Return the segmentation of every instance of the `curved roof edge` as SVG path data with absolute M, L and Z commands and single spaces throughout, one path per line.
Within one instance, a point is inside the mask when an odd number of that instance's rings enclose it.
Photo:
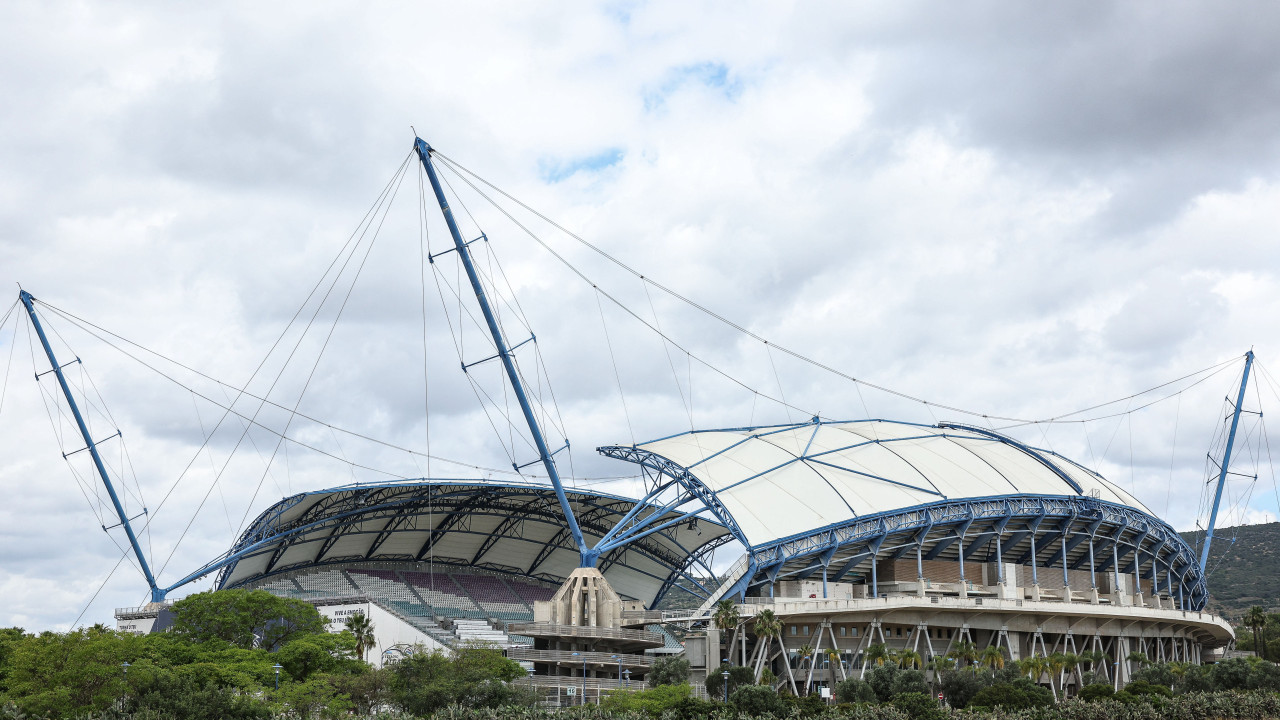
M 229 561 L 220 571 L 214 586 L 221 588 L 253 583 L 288 572 L 342 564 L 436 561 L 452 567 L 470 567 L 559 583 L 578 565 L 578 555 L 551 486 L 532 483 L 496 482 L 466 479 L 433 479 L 347 485 L 288 496 L 261 513 L 226 554 Z M 728 529 L 709 519 L 682 523 L 601 556 L 600 568 L 621 593 L 652 604 L 676 587 L 692 588 L 695 594 L 710 594 L 690 569 L 708 552 L 734 539 Z M 597 491 L 566 489 L 586 535 L 603 535 L 636 504 L 632 498 Z

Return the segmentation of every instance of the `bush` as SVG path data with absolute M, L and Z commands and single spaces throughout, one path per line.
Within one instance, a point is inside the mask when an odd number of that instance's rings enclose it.
M 1099 700 L 1112 698 L 1116 693 L 1111 685 L 1103 683 L 1094 683 L 1084 686 L 1079 692 L 1077 697 L 1084 701 L 1095 702 Z
M 190 675 L 161 672 L 151 675 L 137 684 L 128 704 L 132 713 L 144 716 L 150 715 L 180 720 L 265 720 L 272 715 L 267 706 L 238 693 L 234 689 L 209 682 L 202 684 Z
M 705 684 L 709 697 L 721 701 L 725 696 L 724 682 L 721 673 L 727 670 L 729 674 L 728 681 L 728 694 L 730 695 L 739 687 L 755 684 L 755 675 L 749 667 L 721 665 L 708 675 Z
M 896 665 L 886 664 L 886 665 L 873 667 L 866 672 L 865 679 L 875 694 L 878 702 L 887 702 L 894 694 L 893 682 L 900 670 Z
M 772 688 L 756 685 L 747 685 L 739 688 L 730 694 L 730 704 L 741 714 L 752 716 L 768 716 L 781 717 L 785 715 L 786 705 L 777 693 Z
M 677 709 L 682 702 L 692 698 L 691 688 L 687 683 L 678 685 L 662 685 L 649 689 L 635 691 L 619 690 L 608 693 L 601 701 L 600 706 L 604 709 L 617 712 L 631 712 L 646 713 L 657 718 L 668 711 Z
M 652 687 L 667 685 L 684 685 L 688 683 L 688 679 L 690 667 L 688 660 L 678 656 L 667 656 L 656 660 L 647 678 L 648 684 Z
M 896 695 L 891 702 L 892 706 L 902 711 L 913 720 L 942 720 L 945 716 L 935 699 L 926 692 L 907 692 Z
M 1134 696 L 1139 696 L 1150 699 L 1159 697 L 1164 698 L 1172 697 L 1173 693 L 1167 686 L 1154 684 L 1136 679 L 1125 686 L 1124 691 Z
M 982 689 L 969 701 L 968 706 L 972 708 L 994 709 L 998 707 L 1009 710 L 1016 710 L 1051 706 L 1053 702 L 1052 694 L 1048 689 L 1041 687 L 1024 678 L 1020 681 L 1012 683 L 997 683 Z
M 425 716 L 451 705 L 466 705 L 470 707 L 496 707 L 526 701 L 516 689 L 506 683 L 525 674 L 518 663 L 503 656 L 502 651 L 492 648 L 463 646 L 451 657 L 437 651 L 416 653 L 397 662 L 392 668 L 390 696 L 404 710 L 415 715 Z
M 942 672 L 940 688 L 944 695 L 946 702 L 954 708 L 961 709 L 967 707 L 973 697 L 981 690 L 990 684 L 986 677 L 965 669 Z
M 921 671 L 913 669 L 901 670 L 895 674 L 890 684 L 891 698 L 900 695 L 914 693 L 930 694 L 930 689 L 924 675 Z
M 875 692 L 868 683 L 863 680 L 855 678 L 851 678 L 836 684 L 834 692 L 836 700 L 841 703 L 874 703 L 878 699 Z

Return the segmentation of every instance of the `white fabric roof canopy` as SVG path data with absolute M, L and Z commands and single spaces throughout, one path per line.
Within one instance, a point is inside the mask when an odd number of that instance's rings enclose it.
M 634 446 L 684 467 L 719 498 L 753 547 L 865 516 L 939 501 L 1009 495 L 1091 495 L 1103 501 L 1127 505 L 1151 516 L 1151 512 L 1128 493 L 1092 471 L 1051 452 L 1024 447 L 1011 440 L 964 427 L 937 427 L 877 420 L 869 420 L 691 432 Z M 1078 492 L 1054 467 L 1081 488 Z

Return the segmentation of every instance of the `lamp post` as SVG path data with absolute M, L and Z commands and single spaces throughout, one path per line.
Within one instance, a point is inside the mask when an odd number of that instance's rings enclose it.
M 628 668 L 623 671 L 623 675 L 625 676 L 626 682 L 626 689 L 629 690 L 629 685 L 631 670 Z
M 127 671 L 131 664 L 126 661 L 122 663 L 123 677 L 127 682 Z
M 615 654 L 610 657 L 616 659 L 618 663 L 618 681 L 620 682 L 622 678 L 622 660 L 621 656 Z
M 278 663 L 273 666 L 275 673 L 275 688 L 278 692 L 279 686 L 279 677 L 280 671 L 283 667 Z
M 724 701 L 727 705 L 728 691 L 728 685 L 729 671 L 726 669 L 721 672 L 721 674 L 723 685 L 723 695 Z

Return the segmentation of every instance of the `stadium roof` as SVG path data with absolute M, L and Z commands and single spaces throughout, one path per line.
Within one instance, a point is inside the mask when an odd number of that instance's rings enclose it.
M 361 484 L 299 494 L 281 500 L 260 515 L 228 553 L 239 558 L 222 568 L 216 584 L 218 588 L 246 585 L 285 572 L 336 565 L 375 562 L 426 562 L 455 567 L 471 567 L 560 583 L 579 563 L 579 553 L 567 531 L 553 488 L 544 485 L 463 480 L 417 480 L 378 484 Z M 703 554 L 734 539 L 725 527 L 709 519 L 679 524 L 601 556 L 599 567 L 618 593 L 652 605 L 678 583 L 687 588 L 710 571 L 688 572 Z M 597 492 L 567 489 L 567 493 L 584 534 L 593 539 L 602 536 L 634 506 L 635 500 Z
M 1034 449 L 993 432 L 961 426 L 931 426 L 876 420 L 845 422 L 814 422 L 792 425 L 690 432 L 636 445 L 632 449 L 664 458 L 694 476 L 723 504 L 749 545 L 755 546 L 861 517 L 943 500 L 1012 495 L 1081 495 L 1150 512 L 1128 493 L 1093 472 L 1049 451 Z
M 1060 570 L 1091 569 L 1095 572 L 1136 573 L 1197 610 L 1207 601 L 1207 584 L 1190 547 L 1175 531 L 1124 490 L 1095 473 L 1055 453 L 1028 446 L 990 430 L 947 423 L 931 426 L 879 420 L 828 422 L 816 419 L 802 424 L 689 432 L 641 444 L 599 448 L 604 455 L 630 461 L 672 479 L 698 498 L 749 550 L 714 596 L 730 596 L 786 578 L 804 578 L 819 572 L 830 581 L 859 577 L 874 584 L 877 558 L 897 559 L 911 553 L 919 560 L 1010 562 Z

